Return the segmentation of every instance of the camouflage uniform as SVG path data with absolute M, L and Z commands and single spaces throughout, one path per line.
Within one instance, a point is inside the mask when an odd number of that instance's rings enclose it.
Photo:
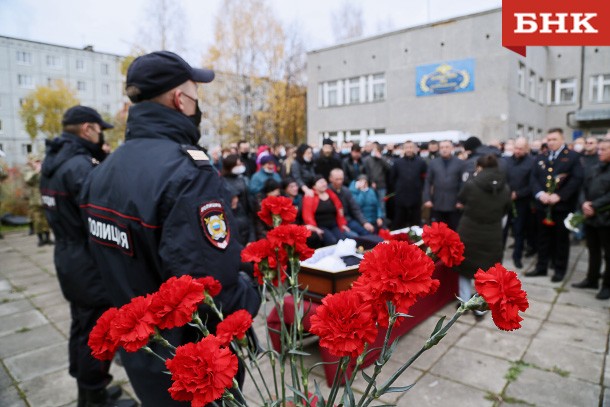
M 28 198 L 29 204 L 28 208 L 29 216 L 32 222 L 34 231 L 37 235 L 39 240 L 38 245 L 50 244 L 54 243 L 50 239 L 50 228 L 44 213 L 40 191 L 40 171 L 32 170 L 28 170 L 25 174 L 24 179 L 29 188 L 28 189 Z M 40 161 L 37 157 L 33 161 Z

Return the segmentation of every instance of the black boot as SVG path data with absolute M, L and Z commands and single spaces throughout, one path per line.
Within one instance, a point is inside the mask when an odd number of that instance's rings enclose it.
M 45 243 L 45 241 L 44 241 L 42 233 L 39 233 L 37 234 L 38 238 L 38 247 L 40 247 L 44 245 Z
M 54 243 L 50 238 L 50 234 L 49 232 L 45 232 L 44 234 L 45 238 L 44 243 L 48 245 L 53 245 Z

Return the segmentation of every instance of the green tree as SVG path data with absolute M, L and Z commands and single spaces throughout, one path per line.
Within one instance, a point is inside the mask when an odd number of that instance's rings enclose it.
M 26 131 L 30 136 L 33 141 L 39 133 L 43 133 L 47 138 L 51 138 L 60 134 L 62 130 L 61 120 L 64 113 L 68 108 L 79 104 L 79 101 L 74 92 L 70 87 L 61 80 L 56 80 L 52 86 L 39 86 L 25 98 L 19 113 L 22 119 Z
M 214 89 L 222 94 L 222 99 L 230 113 L 210 118 L 218 130 L 231 128 L 233 132 L 226 136 L 253 139 L 260 143 L 268 132 L 269 124 L 257 122 L 268 116 L 261 114 L 267 104 L 270 81 L 281 78 L 282 74 L 281 70 L 284 53 L 285 32 L 281 24 L 264 0 L 253 0 L 246 2 L 235 0 L 224 0 L 215 19 L 214 28 L 214 43 L 208 50 L 203 63 L 224 74 L 229 78 L 223 88 L 215 87 Z M 221 116 L 224 122 L 218 121 Z M 237 116 L 240 121 L 234 121 Z

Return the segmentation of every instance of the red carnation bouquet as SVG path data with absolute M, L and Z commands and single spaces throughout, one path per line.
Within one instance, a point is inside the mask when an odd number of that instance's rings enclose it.
M 158 358 L 171 376 L 172 385 L 167 389 L 173 399 L 190 402 L 192 406 L 218 405 L 241 406 L 248 405 L 235 379 L 239 366 L 243 367 L 260 400 L 255 405 L 317 407 L 340 405 L 351 406 L 367 406 L 387 392 L 406 391 L 411 387 L 393 387 L 393 383 L 420 355 L 440 342 L 460 316 L 468 310 L 490 310 L 497 326 L 504 330 L 519 329 L 522 318 L 519 314 L 528 308 L 527 297 L 515 273 L 498 264 L 486 271 L 480 270 L 475 274 L 475 286 L 479 294 L 463 303 L 448 322 L 442 317 L 421 349 L 391 374 L 380 375 L 392 357 L 391 333 L 418 300 L 435 292 L 440 282 L 432 277 L 435 268 L 434 261 L 439 259 L 450 267 L 462 262 L 464 248 L 458 235 L 441 222 L 424 228 L 422 248 L 408 241 L 394 240 L 381 243 L 365 254 L 359 268 L 360 275 L 350 289 L 326 296 L 313 313 L 310 303 L 304 300 L 306 290 L 299 286 L 300 263 L 314 254 L 306 242 L 311 233 L 304 227 L 291 224 L 292 212 L 282 199 L 268 198 L 263 201 L 260 216 L 266 218 L 274 228 L 266 238 L 250 244 L 242 251 L 242 261 L 253 263 L 262 295 L 263 316 L 275 310 L 280 318 L 280 329 L 272 331 L 280 340 L 279 351 L 270 345 L 272 329 L 266 327 L 266 347 L 253 343 L 251 314 L 242 309 L 225 316 L 214 301 L 223 288 L 211 277 L 195 278 L 188 275 L 170 278 L 154 293 L 137 297 L 120 308 L 111 308 L 102 315 L 90 335 L 89 344 L 96 359 L 110 360 L 120 346 L 128 352 L 144 351 Z M 330 393 L 324 398 L 316 381 L 310 382 L 310 371 L 321 366 L 306 367 L 302 341 L 310 334 L 318 335 L 321 347 L 339 359 Z M 195 343 L 171 344 L 164 336 L 165 331 L 188 324 L 199 330 L 202 339 Z M 368 384 L 364 394 L 354 394 L 351 387 L 367 356 L 375 351 L 378 355 L 372 375 L 362 374 Z M 220 321 L 212 331 L 207 325 L 208 318 L 198 316 L 203 307 Z M 370 347 L 385 330 L 385 337 L 381 350 Z M 284 314 L 289 303 L 294 317 L 288 323 Z M 266 370 L 261 369 L 261 359 L 270 360 Z M 304 317 L 310 320 L 309 332 L 305 332 Z M 161 355 L 152 343 L 167 351 Z

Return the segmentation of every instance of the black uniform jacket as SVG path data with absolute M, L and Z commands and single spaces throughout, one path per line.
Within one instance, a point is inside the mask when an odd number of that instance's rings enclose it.
M 59 137 L 47 142 L 47 149 L 45 159 L 42 165 L 42 173 L 40 186 L 44 210 L 48 221 L 53 230 L 56 239 L 54 261 L 61 288 L 67 300 L 81 306 L 97 307 L 110 305 L 100 274 L 88 247 L 87 231 L 80 215 L 77 199 L 87 175 L 92 171 L 97 162 L 91 155 L 99 156 L 100 149 L 96 145 L 69 133 L 64 133 Z
M 577 202 L 580 189 L 582 185 L 584 176 L 579 154 L 564 147 L 560 152 L 557 158 L 550 160 L 549 153 L 536 156 L 531 178 L 531 189 L 534 197 L 540 192 L 548 192 L 555 187 L 554 192 L 558 194 L 561 199 L 558 203 L 554 205 L 554 209 L 558 211 L 567 212 L 574 210 Z M 547 207 L 536 198 L 536 204 L 539 209 L 544 209 Z
M 583 189 L 583 193 L 586 201 L 591 201 L 593 207 L 596 211 L 595 216 L 586 219 L 586 223 L 595 227 L 610 227 L 610 212 L 607 208 L 610 204 L 610 163 L 600 162 L 592 168 L 585 181 Z
M 212 166 L 203 151 L 196 146 L 199 136 L 196 126 L 183 114 L 153 102 L 141 102 L 131 107 L 127 124 L 126 142 L 91 174 L 83 191 L 81 208 L 88 224 L 91 249 L 100 265 L 105 283 L 109 286 L 113 304 L 119 306 L 129 302 L 131 298 L 156 291 L 162 282 L 173 276 L 188 274 L 195 277 L 212 276 L 222 284 L 223 290 L 217 299 L 226 311 L 245 308 L 255 315 L 258 304 L 246 304 L 249 299 L 239 281 L 240 252 L 242 248 L 238 241 L 235 221 L 230 210 L 230 194 L 225 183 Z
M 534 159 L 535 158 L 528 154 L 523 157 L 519 158 L 512 156 L 504 159 L 505 163 L 507 181 L 511 191 L 516 193 L 517 199 L 528 198 L 528 199 L 532 197 L 530 178 L 534 163 Z

